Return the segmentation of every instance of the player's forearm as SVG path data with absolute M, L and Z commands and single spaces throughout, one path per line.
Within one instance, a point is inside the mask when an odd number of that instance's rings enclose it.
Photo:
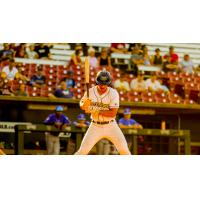
M 119 124 L 119 127 L 123 129 L 128 128 L 130 128 L 128 126 L 121 124 Z
M 101 111 L 100 110 L 99 115 L 101 115 L 105 117 L 115 117 L 117 113 L 115 110 L 108 110 L 106 111 Z

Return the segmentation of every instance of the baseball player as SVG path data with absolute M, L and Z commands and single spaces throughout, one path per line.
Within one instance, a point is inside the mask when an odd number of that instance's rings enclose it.
M 78 115 L 77 120 L 78 121 L 74 121 L 73 124 L 75 127 L 88 127 L 90 124 L 90 122 L 86 121 L 85 114 L 82 114 L 82 113 Z
M 113 143 L 116 147 L 118 151 L 121 155 L 130 155 L 130 153 L 126 140 L 115 119 L 119 106 L 119 96 L 118 91 L 110 87 L 111 81 L 111 76 L 109 72 L 105 70 L 98 72 L 96 79 L 96 86 L 89 89 L 89 98 L 87 98 L 87 93 L 85 93 L 80 102 L 80 107 L 87 113 L 91 113 L 91 123 L 82 141 L 82 143 L 79 149 L 76 153 L 76 155 L 85 155 L 89 153 L 92 148 L 99 140 L 103 139 L 107 139 Z
M 61 130 L 64 130 L 66 126 L 70 124 L 70 122 L 68 118 L 63 114 L 62 113 L 64 110 L 62 106 L 56 106 L 55 113 L 53 114 L 51 114 L 45 119 L 44 124 L 49 125 L 55 125 L 55 127 Z M 51 132 L 51 133 L 46 132 L 45 135 L 46 135 L 46 139 L 47 149 L 48 155 L 59 155 L 60 153 L 60 147 L 59 132 L 55 133 Z
M 123 117 L 119 119 L 119 127 L 123 129 L 129 128 L 138 129 L 143 129 L 143 126 L 133 119 L 131 117 L 131 109 L 129 108 L 125 108 L 123 114 L 124 116 Z M 131 135 L 127 135 L 126 137 L 128 144 L 129 148 L 131 147 L 132 143 L 132 137 Z M 140 136 L 137 138 L 141 141 L 143 141 L 143 137 L 141 136 Z
M 141 129 L 143 128 L 142 125 L 141 125 L 133 119 L 131 117 L 131 110 L 130 108 L 126 108 L 123 113 L 124 115 L 124 117 L 119 120 L 119 124 L 120 128 L 130 128 Z

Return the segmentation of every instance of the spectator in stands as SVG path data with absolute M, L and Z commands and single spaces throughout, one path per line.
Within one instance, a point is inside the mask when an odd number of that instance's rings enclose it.
M 191 59 L 190 61 L 190 56 L 187 54 L 185 54 L 183 59 L 180 63 L 180 70 L 183 72 L 189 73 L 190 74 L 194 72 L 194 65 L 192 61 Z
M 54 97 L 63 98 L 73 98 L 73 93 L 71 89 L 68 89 L 65 81 L 61 81 L 60 86 L 60 87 L 55 90 L 54 94 L 50 94 L 49 97 L 53 97 L 56 98 Z
M 36 51 L 35 50 L 35 45 L 34 44 L 30 44 L 28 48 L 26 50 L 27 57 L 30 59 L 35 59 L 39 58 L 39 57 Z
M 27 58 L 26 49 L 26 43 L 20 43 L 19 46 L 16 47 L 16 53 L 15 57 L 23 58 Z
M 14 92 L 12 88 L 13 84 L 13 81 L 5 79 L 3 86 L 1 89 L 1 94 L 4 95 L 10 96 L 14 96 Z
M 4 94 L 3 93 L 3 89 L 5 86 L 6 82 L 6 78 L 7 76 L 5 72 L 0 72 L 0 95 Z
M 12 51 L 16 52 L 16 48 L 17 48 L 15 43 L 10 43 L 9 45 L 9 49 L 14 50 Z
M 142 73 L 139 73 L 137 77 L 138 78 L 133 79 L 130 84 L 131 91 L 132 90 L 138 92 L 142 92 L 146 90 L 146 85 L 144 79 L 144 77 Z
M 30 83 L 32 86 L 40 88 L 44 86 L 46 82 L 46 78 L 43 74 L 43 67 L 40 65 L 38 65 L 37 68 L 37 73 L 31 77 Z
M 126 74 L 124 73 L 122 73 L 120 78 L 115 81 L 114 84 L 114 89 L 115 87 L 118 91 L 122 91 L 126 92 L 130 91 L 130 87 L 126 77 Z
M 142 53 L 145 52 L 147 48 L 145 44 L 142 44 L 140 48 L 139 49 L 139 55 L 140 55 L 144 54 Z
M 155 50 L 155 55 L 152 56 L 151 60 L 151 64 L 155 66 L 162 66 L 163 62 L 163 59 L 161 55 L 160 54 L 160 50 L 161 49 L 157 48 Z
M 15 76 L 16 75 L 18 71 L 16 67 L 14 66 L 16 66 L 15 62 L 13 58 L 10 58 L 9 61 L 9 65 L 4 67 L 2 70 L 2 72 L 5 72 L 7 76 L 7 78 L 6 76 L 7 80 L 14 80 Z
M 163 79 L 158 79 L 158 80 L 160 83 L 160 88 L 159 92 L 163 92 L 167 94 L 169 94 L 170 93 L 169 88 L 165 85 L 163 83 Z
M 109 54 L 108 56 L 108 52 L 107 48 L 102 48 L 100 56 L 98 58 L 98 66 L 100 67 L 104 67 L 102 68 L 106 67 L 104 68 L 109 69 L 111 68 L 111 60 Z
M 111 53 L 127 53 L 128 51 L 126 48 L 126 43 L 111 43 L 111 49 L 110 47 Z
M 152 73 L 151 77 L 145 81 L 146 87 L 148 91 L 155 92 L 160 90 L 161 89 L 161 85 L 159 81 L 158 82 L 157 77 L 155 73 Z
M 129 65 L 127 71 L 133 73 L 136 77 L 138 73 L 138 65 L 144 64 L 143 58 L 142 55 L 139 55 L 139 50 L 137 47 L 133 49 L 129 63 Z
M 51 114 L 45 119 L 44 124 L 47 125 L 53 125 L 58 129 L 61 131 L 65 130 L 66 127 L 70 125 L 70 121 L 67 116 L 66 117 L 63 113 L 64 110 L 62 106 L 56 106 L 55 113 Z M 45 134 L 46 138 L 46 142 L 48 155 L 59 155 L 60 153 L 60 145 L 59 132 L 46 132 Z
M 26 85 L 23 83 L 19 85 L 19 89 L 15 92 L 14 93 L 15 96 L 28 96 L 28 95 L 26 91 Z
M 18 63 L 17 65 L 18 71 L 15 76 L 15 79 L 18 81 L 22 83 L 22 82 L 26 84 L 27 83 L 31 80 L 26 76 L 24 74 L 23 67 L 22 63 Z
M 38 54 L 38 58 L 41 59 L 50 59 L 51 56 L 49 47 L 43 43 L 40 43 L 36 45 L 34 51 Z
M 71 70 L 67 71 L 67 75 L 66 76 L 62 81 L 65 81 L 66 83 L 67 90 L 68 89 L 76 87 L 75 86 L 75 80 L 73 78 L 73 71 L 69 71 Z
M 195 72 L 198 74 L 200 74 L 200 64 L 195 67 Z
M 171 46 L 169 48 L 169 53 L 164 56 L 164 60 L 165 58 L 166 60 L 168 55 L 170 58 L 169 62 L 170 60 L 170 64 L 177 65 L 178 65 L 178 61 L 179 59 L 178 55 L 174 52 L 174 48 L 175 47 Z
M 132 53 L 133 49 L 136 48 L 141 49 L 142 44 L 140 43 L 129 43 L 129 45 L 128 52 L 131 53 Z
M 150 66 L 151 65 L 150 58 L 150 57 L 148 53 L 148 49 L 145 45 L 143 48 L 143 49 L 142 53 L 141 53 L 143 61 L 143 64 L 147 66 Z
M 8 43 L 4 43 L 3 46 L 3 48 L 0 52 L 0 59 L 1 61 L 9 59 L 14 57 L 15 55 L 15 51 L 12 49 L 10 49 L 10 45 Z
M 131 109 L 129 108 L 125 108 L 123 112 L 123 117 L 119 119 L 119 127 L 123 129 L 143 129 L 143 126 L 136 121 L 132 118 L 131 117 Z M 132 143 L 132 136 L 126 136 L 126 138 L 128 143 L 129 149 Z
M 170 59 L 171 61 L 171 59 L 169 55 L 166 55 L 165 58 L 165 62 L 164 60 L 162 69 L 165 73 L 170 72 L 176 72 L 178 68 L 178 65 L 172 64 L 171 63 Z
M 94 68 L 98 67 L 98 61 L 95 55 L 95 49 L 92 47 L 91 46 L 88 50 L 88 55 L 89 59 L 90 67 Z
M 82 47 L 81 46 L 77 46 L 75 49 L 75 53 L 71 55 L 71 59 L 69 63 L 69 67 L 80 66 L 82 66 L 82 62 L 81 58 L 82 54 Z

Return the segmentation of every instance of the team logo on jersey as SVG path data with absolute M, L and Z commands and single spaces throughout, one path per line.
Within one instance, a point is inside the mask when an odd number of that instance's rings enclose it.
M 109 104 L 105 104 L 100 102 L 91 102 L 90 109 L 91 110 L 109 110 Z

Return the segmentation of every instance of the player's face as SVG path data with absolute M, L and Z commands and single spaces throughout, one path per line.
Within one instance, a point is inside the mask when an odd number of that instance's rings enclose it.
M 125 114 L 124 117 L 126 120 L 130 119 L 131 118 L 131 114 Z
M 106 85 L 99 85 L 97 86 L 99 90 L 100 91 L 103 93 L 106 92 L 108 86 Z
M 57 117 L 60 117 L 62 113 L 63 112 L 57 111 L 56 114 Z

